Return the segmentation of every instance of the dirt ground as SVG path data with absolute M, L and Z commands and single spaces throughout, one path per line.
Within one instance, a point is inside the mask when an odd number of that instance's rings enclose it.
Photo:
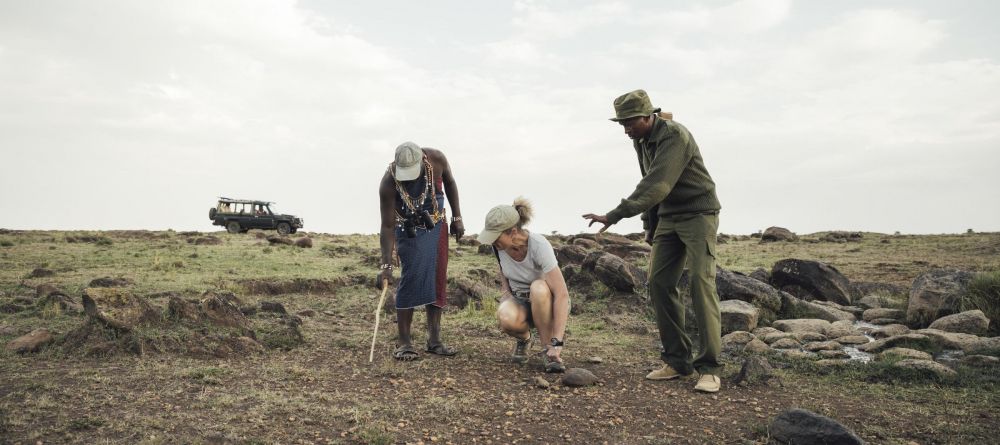
M 870 443 L 903 444 L 992 443 L 1000 417 L 1000 372 L 985 370 L 965 381 L 899 380 L 866 372 L 859 365 L 830 371 L 772 357 L 780 381 L 744 387 L 730 385 L 740 365 L 740 357 L 728 356 L 722 391 L 714 395 L 694 392 L 694 379 L 652 382 L 642 377 L 659 364 L 655 328 L 644 306 L 609 315 L 592 309 L 572 318 L 565 356 L 568 366 L 590 369 L 601 383 L 577 389 L 562 385 L 557 374 L 544 374 L 537 356 L 524 365 L 509 362 L 513 341 L 497 332 L 488 295 L 479 308 L 449 309 L 444 318 L 444 340 L 460 350 L 458 357 L 446 358 L 423 354 L 417 362 L 403 363 L 391 359 L 395 328 L 390 314 L 383 318 L 373 364 L 368 361 L 377 292 L 362 284 L 345 282 L 343 287 L 304 293 L 243 297 L 250 301 L 278 301 L 294 312 L 311 309 L 315 313 L 302 316 L 306 343 L 290 349 L 269 349 L 262 353 L 223 357 L 202 357 L 173 353 L 87 357 L 56 350 L 24 355 L 4 353 L 0 359 L 0 444 L 99 443 L 171 444 L 175 443 L 290 444 L 390 443 L 491 444 L 523 443 L 642 444 L 737 444 L 768 443 L 768 424 L 779 412 L 796 406 L 835 418 Z M 37 314 L 1 314 L 0 322 L 22 331 L 48 324 L 63 333 L 82 322 L 78 317 L 47 317 Z M 462 248 L 454 265 L 457 270 L 489 266 L 490 258 Z M 264 254 L 285 255 L 302 265 L 325 254 L 317 249 L 306 253 L 291 246 Z M 95 275 L 97 266 L 75 267 L 51 264 L 59 274 Z M 27 290 L 36 283 L 4 278 L 8 297 Z M 17 274 L 22 277 L 38 262 L 33 259 L 19 262 L 9 254 L 4 265 L 25 269 Z M 228 245 L 268 249 L 252 240 L 225 235 Z M 217 282 L 226 272 L 198 270 L 205 282 Z M 224 246 L 198 246 L 198 258 L 204 258 Z M 198 283 L 185 280 L 180 293 L 202 290 Z M 340 274 L 368 269 L 337 263 Z M 598 297 L 580 299 L 590 308 L 603 304 Z M 173 254 L 179 258 L 191 258 L 183 244 Z M 415 344 L 422 345 L 427 335 L 416 329 Z M 423 327 L 423 313 L 418 313 L 413 326 Z M 996 262 L 996 253 L 988 253 L 985 263 Z M 143 274 L 130 275 L 141 286 Z M 150 300 L 164 306 L 163 296 Z M 729 246 L 744 251 L 753 246 Z M 368 238 L 359 243 L 372 249 Z M 129 242 L 159 243 L 158 239 Z M 996 236 L 985 245 L 996 246 Z M 239 283 L 238 275 L 225 280 Z

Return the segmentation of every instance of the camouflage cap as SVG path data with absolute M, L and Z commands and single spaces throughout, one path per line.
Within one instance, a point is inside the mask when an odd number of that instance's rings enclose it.
M 609 120 L 617 122 L 636 117 L 643 116 L 648 116 L 661 110 L 653 107 L 647 94 L 644 90 L 640 89 L 625 94 L 615 99 L 614 106 L 617 115 Z

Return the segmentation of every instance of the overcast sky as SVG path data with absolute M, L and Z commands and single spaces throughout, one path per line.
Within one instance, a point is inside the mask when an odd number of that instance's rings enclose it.
M 535 202 L 537 218 L 529 228 L 546 233 L 588 232 L 581 213 L 606 213 L 632 192 L 640 177 L 633 148 L 619 125 L 609 122 L 614 97 L 640 87 L 694 134 L 723 204 L 720 232 L 746 234 L 777 224 L 800 234 L 832 229 L 929 234 L 1000 230 L 1000 46 L 1000 3 L 993 1 L 613 1 L 377 1 L 36 1 L 0 2 L 0 227 L 18 229 L 136 229 L 215 230 L 206 214 L 220 196 L 277 201 L 280 210 L 304 217 L 308 232 L 376 233 L 379 221 L 377 186 L 398 144 L 408 140 L 446 152 L 459 186 L 467 232 L 480 231 L 486 210 L 522 194 Z M 611 228 L 622 234 L 642 229 L 637 217 Z

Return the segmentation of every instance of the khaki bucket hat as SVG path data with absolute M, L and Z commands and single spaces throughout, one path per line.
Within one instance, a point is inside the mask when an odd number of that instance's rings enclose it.
M 419 146 L 412 142 L 405 142 L 396 148 L 395 155 L 395 169 L 394 174 L 396 179 L 400 181 L 407 181 L 415 179 L 420 176 L 423 157 L 423 152 Z
M 652 106 L 647 93 L 643 89 L 638 89 L 625 94 L 615 99 L 614 105 L 616 116 L 609 120 L 618 122 L 636 117 L 648 116 L 661 110 Z
M 485 227 L 478 237 L 478 241 L 483 244 L 493 244 L 502 232 L 516 226 L 520 219 L 520 215 L 514 206 L 508 205 L 500 205 L 491 209 L 487 214 L 485 220 Z

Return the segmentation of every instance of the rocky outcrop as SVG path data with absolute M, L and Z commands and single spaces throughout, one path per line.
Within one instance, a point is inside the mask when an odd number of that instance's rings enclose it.
M 808 295 L 798 295 L 794 292 L 789 292 L 799 297 L 812 297 L 807 299 L 830 301 L 842 305 L 851 305 L 851 298 L 849 284 L 849 280 L 833 267 L 820 262 L 794 259 L 787 259 L 776 262 L 772 269 L 771 284 L 782 290 L 790 289 L 804 291 Z
M 918 334 L 910 333 L 877 340 L 857 347 L 858 351 L 873 353 L 878 353 L 897 346 L 902 346 L 919 349 L 929 349 L 934 342 L 929 336 Z
M 564 266 L 573 264 L 578 265 L 583 262 L 587 255 L 587 250 L 581 246 L 568 244 L 560 246 L 554 250 L 559 264 Z
M 726 300 L 720 302 L 721 321 L 723 334 L 738 331 L 750 331 L 756 328 L 758 323 L 759 311 L 755 306 L 747 302 L 739 300 Z
M 977 335 L 982 335 L 986 334 L 990 321 L 981 310 L 971 310 L 943 317 L 936 320 L 930 324 L 929 329 L 935 329 L 947 332 Z
M 898 357 L 903 359 L 926 360 L 931 360 L 933 359 L 932 355 L 926 352 L 913 349 L 899 347 L 891 348 L 879 353 L 878 358 L 885 359 L 891 357 Z
M 968 271 L 936 269 L 919 276 L 914 280 L 910 293 L 906 314 L 907 320 L 911 325 L 926 326 L 932 321 L 958 312 L 958 303 L 972 277 Z
M 985 355 L 1000 356 L 1000 337 L 981 337 L 969 334 L 959 333 L 953 333 L 932 329 L 922 329 L 915 332 L 917 334 L 929 337 L 946 349 L 958 349 L 969 355 L 981 354 Z
M 790 409 L 777 415 L 771 424 L 768 431 L 771 438 L 778 443 L 790 445 L 795 444 L 857 445 L 865 444 L 854 432 L 831 418 L 801 409 Z

